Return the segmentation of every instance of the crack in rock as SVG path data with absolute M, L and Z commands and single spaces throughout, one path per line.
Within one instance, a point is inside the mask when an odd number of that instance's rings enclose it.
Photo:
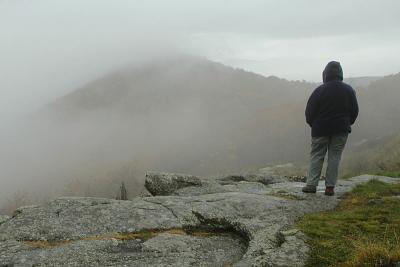
M 168 210 L 179 222 L 180 220 L 180 219 L 173 209 L 167 206 L 162 203 L 158 202 L 153 202 L 148 200 L 142 199 L 143 201 L 154 204 L 157 204 Z

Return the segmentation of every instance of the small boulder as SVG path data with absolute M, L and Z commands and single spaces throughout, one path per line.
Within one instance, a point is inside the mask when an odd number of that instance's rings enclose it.
M 154 196 L 159 195 L 170 195 L 179 189 L 187 187 L 198 187 L 202 186 L 202 180 L 198 177 L 190 175 L 182 174 L 169 173 L 155 172 L 147 172 L 146 175 L 145 186 L 148 191 Z

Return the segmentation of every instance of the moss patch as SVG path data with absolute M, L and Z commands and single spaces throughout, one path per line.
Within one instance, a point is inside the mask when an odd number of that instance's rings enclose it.
M 23 241 L 23 243 L 33 248 L 44 249 L 48 249 L 58 247 L 69 244 L 72 241 L 44 241 L 41 240 L 37 241 Z
M 108 237 L 108 239 L 113 238 L 119 240 L 132 240 L 136 239 L 147 240 L 155 237 L 159 235 L 159 234 L 166 233 L 178 235 L 186 235 L 186 232 L 181 229 L 176 228 L 178 229 L 158 230 L 151 230 L 138 232 L 128 233 L 118 233 Z
M 310 238 L 308 242 L 311 248 L 311 254 L 305 266 L 344 266 L 348 267 L 369 266 L 395 266 L 394 264 L 400 261 L 400 198 L 394 196 L 400 195 L 400 184 L 388 184 L 375 180 L 369 182 L 358 186 L 344 197 L 337 209 L 333 211 L 307 215 L 298 222 L 298 227 Z

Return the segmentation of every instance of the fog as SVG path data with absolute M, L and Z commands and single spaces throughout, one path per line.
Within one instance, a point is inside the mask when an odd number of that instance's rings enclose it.
M 130 177 L 137 182 L 130 185 L 135 194 L 139 192 L 145 170 L 188 171 L 204 175 L 255 168 L 273 162 L 301 160 L 305 157 L 308 131 L 302 120 L 302 108 L 310 91 L 320 79 L 322 69 L 328 61 L 334 59 L 342 62 L 346 76 L 381 76 L 400 72 L 400 20 L 397 15 L 400 5 L 399 1 L 319 1 L 315 0 L 291 1 L 172 1 L 40 0 L 34 1 L 12 0 L 0 0 L 0 147 L 0 203 L 19 191 L 27 192 L 33 198 L 48 197 L 66 194 L 111 196 L 113 189 L 105 190 Z M 253 127 L 259 123 L 257 116 L 267 110 L 261 122 L 279 126 L 271 114 L 282 111 L 282 104 L 292 102 L 297 116 L 278 128 Z M 290 83 L 286 81 L 264 80 L 255 75 L 203 62 L 204 58 L 267 76 L 273 75 L 290 80 L 306 80 L 310 83 Z M 175 61 L 183 55 L 195 55 L 202 59 L 184 59 Z M 184 64 L 170 71 L 164 64 Z M 289 88 L 281 98 L 279 90 L 282 86 Z M 259 139 L 265 146 L 256 151 Z M 277 138 L 290 136 L 289 143 Z M 292 143 L 301 143 L 293 149 L 288 146 Z M 299 134 L 292 134 L 291 129 L 299 129 Z M 278 152 L 273 150 L 282 146 L 287 146 Z M 229 90 L 237 84 L 241 84 L 234 91 Z M 80 88 L 80 92 L 64 97 Z
M 177 1 L 122 1 L 91 0 L 53 1 L 49 0 L 27 1 L 17 0 L 13 1 L 1 0 L 0 5 L 0 66 L 1 118 L 6 119 L 36 108 L 121 65 L 139 58 L 171 50 L 201 55 L 231 65 L 251 70 L 266 75 L 273 75 L 290 79 L 320 80 L 320 69 L 331 58 L 342 60 L 349 76 L 383 75 L 398 72 L 399 22 L 397 11 L 400 6 L 399 1 L 354 1 L 350 4 L 346 1 L 275 1 Z M 307 61 L 304 68 L 297 67 Z

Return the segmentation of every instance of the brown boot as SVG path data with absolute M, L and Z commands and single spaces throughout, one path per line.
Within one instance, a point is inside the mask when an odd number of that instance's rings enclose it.
M 325 195 L 329 196 L 333 196 L 334 194 L 334 186 L 327 186 L 325 190 Z
M 316 186 L 307 185 L 302 188 L 302 192 L 307 193 L 316 193 Z

